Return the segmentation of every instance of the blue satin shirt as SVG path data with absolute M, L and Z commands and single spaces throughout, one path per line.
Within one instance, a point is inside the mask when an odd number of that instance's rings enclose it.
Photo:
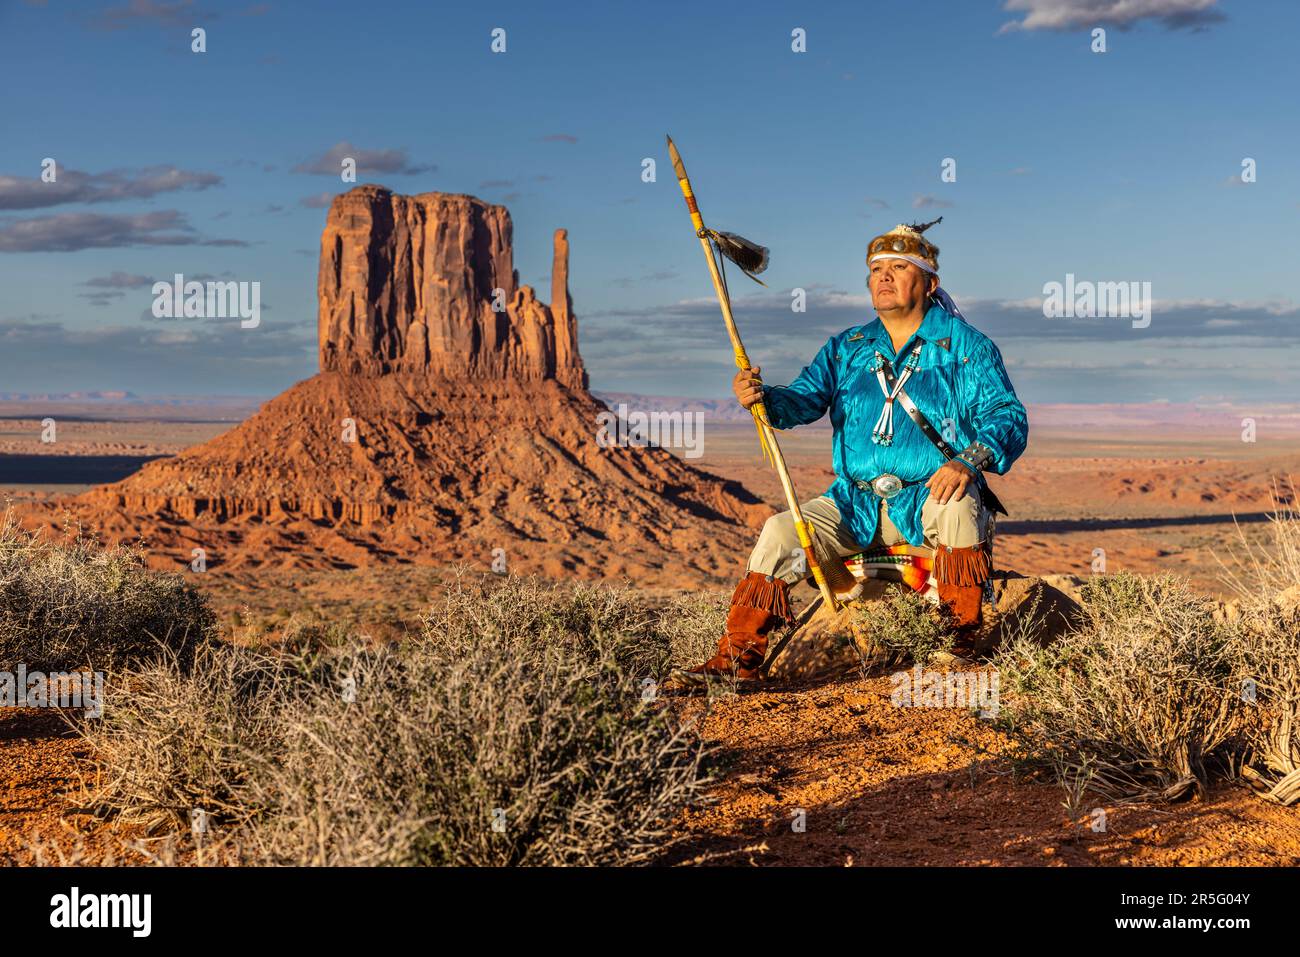
M 976 440 L 994 453 L 987 470 L 1004 474 L 1025 450 L 1028 436 L 1027 414 L 1011 383 L 998 348 L 987 336 L 935 303 L 928 309 L 917 331 L 897 355 L 880 318 L 833 336 L 789 386 L 762 386 L 771 425 L 780 430 L 815 422 L 829 411 L 833 430 L 833 461 L 836 479 L 826 493 L 833 498 L 860 544 L 868 546 L 877 531 L 880 501 L 873 491 L 859 489 L 854 481 L 869 481 L 886 472 L 907 481 L 926 482 L 946 459 L 896 403 L 892 445 L 873 444 L 871 435 L 885 400 L 871 363 L 877 350 L 901 372 L 903 358 L 921 341 L 920 361 L 904 388 L 920 411 L 958 452 Z M 889 501 L 890 519 L 911 544 L 924 545 L 920 510 L 929 490 L 921 484 L 905 487 Z

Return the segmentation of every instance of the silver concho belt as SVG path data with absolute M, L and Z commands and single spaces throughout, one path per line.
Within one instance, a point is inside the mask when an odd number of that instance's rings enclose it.
M 908 484 L 892 473 L 884 473 L 869 482 L 859 480 L 854 482 L 855 486 L 864 491 L 871 491 L 882 499 L 888 500 L 897 494 Z

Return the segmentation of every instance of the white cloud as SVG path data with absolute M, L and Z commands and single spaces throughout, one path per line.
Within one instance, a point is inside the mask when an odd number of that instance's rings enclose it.
M 1010 21 L 1002 27 L 1002 32 L 1017 30 L 1074 30 L 1109 25 L 1126 28 L 1142 20 L 1154 20 L 1169 28 L 1201 28 L 1226 18 L 1217 8 L 1217 0 L 1006 0 L 1003 9 L 1009 12 L 1025 14 L 1022 19 Z

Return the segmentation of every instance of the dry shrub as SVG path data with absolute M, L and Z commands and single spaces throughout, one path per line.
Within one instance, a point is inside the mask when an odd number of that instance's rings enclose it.
M 909 588 L 891 588 L 881 599 L 862 603 L 855 609 L 855 618 L 859 632 L 868 644 L 863 657 L 871 662 L 887 665 L 911 662 L 925 666 L 934 654 L 952 649 L 952 633 L 942 614 L 931 601 Z
M 1244 731 L 1248 747 L 1242 771 L 1249 783 L 1269 799 L 1288 805 L 1300 803 L 1300 512 L 1282 502 L 1295 502 L 1297 492 L 1292 484 L 1287 494 L 1275 489 L 1275 511 L 1271 518 L 1268 543 L 1255 547 L 1241 534 L 1233 568 L 1225 567 L 1225 580 L 1239 595 L 1239 607 L 1232 618 L 1239 640 L 1242 677 L 1256 708 Z
M 1239 524 L 1237 547 L 1230 553 L 1231 563 L 1220 562 L 1225 583 L 1248 605 L 1268 600 L 1272 596 L 1291 589 L 1300 589 L 1300 514 L 1295 505 L 1298 493 L 1293 483 L 1288 482 L 1285 490 L 1277 483 L 1273 488 L 1274 511 L 1270 517 L 1268 543 L 1261 545 L 1252 544 Z
M 693 665 L 713 654 L 724 629 L 730 598 L 725 592 L 686 592 L 655 603 L 628 585 L 571 584 L 559 591 L 552 583 L 530 578 L 488 578 L 475 585 L 462 575 L 425 621 L 425 631 L 436 630 L 445 642 L 474 644 L 489 636 L 511 641 L 528 639 L 572 648 L 585 655 L 600 646 L 613 647 L 619 666 L 642 677 L 660 683 L 672 667 Z
M 1271 541 L 1260 547 L 1242 537 L 1232 564 L 1224 566 L 1225 580 L 1239 597 L 1227 606 L 1193 593 L 1184 581 L 1167 576 L 1151 579 L 1127 573 L 1092 578 L 1083 589 L 1084 622 L 1053 645 L 1044 648 L 1029 632 L 1013 637 L 996 659 L 1005 695 L 1000 722 L 1024 744 L 1030 757 L 1052 766 L 1063 785 L 1086 779 L 1095 791 L 1114 800 L 1172 799 L 1202 790 L 1215 773 L 1242 777 L 1265 798 L 1285 804 L 1300 803 L 1300 514 L 1279 504 L 1270 526 Z
M 0 520 L 0 669 L 12 671 L 21 663 L 30 670 L 55 671 L 88 669 L 105 671 L 169 654 L 184 664 L 198 647 L 208 642 L 215 632 L 215 618 L 202 595 L 176 574 L 168 575 L 148 571 L 138 548 L 101 548 L 81 534 L 59 543 L 45 541 L 20 528 L 10 510 Z
M 1248 748 L 1242 770 L 1247 780 L 1266 798 L 1287 805 L 1300 803 L 1300 606 L 1274 604 L 1259 606 L 1238 620 L 1239 647 L 1241 656 L 1243 694 L 1252 706 L 1252 713 L 1243 730 Z
M 702 745 L 692 729 L 678 725 L 656 696 L 654 683 L 669 663 L 673 638 L 657 630 L 661 620 L 628 590 L 595 586 L 557 587 L 512 577 L 482 588 L 462 576 L 428 617 L 422 635 L 401 645 L 371 650 L 358 645 L 287 656 L 229 646 L 186 674 L 167 664 L 136 674 L 109 699 L 101 726 L 88 732 L 107 781 L 94 795 L 106 810 L 188 825 L 190 807 L 208 808 L 246 862 L 276 864 L 640 864 L 663 849 L 671 817 L 703 792 Z
M 301 660 L 245 647 L 211 645 L 200 649 L 187 670 L 175 659 L 157 660 L 129 673 L 112 675 L 106 688 L 103 718 L 80 726 L 101 769 L 100 783 L 93 793 L 94 804 L 131 822 L 144 823 L 154 832 L 178 825 L 189 827 L 193 810 L 203 809 L 224 823 L 247 823 L 261 809 L 248 803 L 245 789 L 267 758 L 273 760 L 283 752 L 284 717 L 295 704 L 305 706 L 314 695 L 302 681 Z
M 1245 706 L 1240 687 L 1239 649 L 1231 629 L 1213 617 L 1214 602 L 1193 593 L 1184 581 L 1168 576 L 1153 579 L 1121 573 L 1091 578 L 1083 589 L 1084 620 L 1080 627 L 1046 648 L 1026 634 L 1013 638 L 995 660 L 1006 696 L 999 721 L 1042 754 L 1049 752 L 1063 780 L 1089 774 L 1093 789 L 1114 800 L 1163 798 L 1172 799 L 1203 788 L 1213 767 L 1230 752 Z
M 714 653 L 724 630 L 730 606 L 730 593 L 693 591 L 674 596 L 659 616 L 656 632 L 664 642 L 668 659 L 672 666 L 691 667 L 711 657 Z
M 445 594 L 424 619 L 423 640 L 435 640 L 440 646 L 465 650 L 489 641 L 537 653 L 559 651 L 585 658 L 598 657 L 607 652 L 614 655 L 620 667 L 656 679 L 669 667 L 670 648 L 657 632 L 660 614 L 629 586 L 577 584 L 561 586 L 535 578 L 489 576 L 476 581 L 462 571 L 448 586 Z

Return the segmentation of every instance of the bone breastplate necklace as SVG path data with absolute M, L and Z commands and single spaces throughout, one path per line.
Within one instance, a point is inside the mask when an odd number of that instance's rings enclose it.
M 919 365 L 922 344 L 918 343 L 916 347 L 909 353 L 900 372 L 891 387 L 887 377 L 886 370 L 891 363 L 877 350 L 869 368 L 876 373 L 877 380 L 885 398 L 883 407 L 872 433 L 872 442 L 879 445 L 890 446 L 893 440 L 893 412 L 895 401 L 908 380 Z

